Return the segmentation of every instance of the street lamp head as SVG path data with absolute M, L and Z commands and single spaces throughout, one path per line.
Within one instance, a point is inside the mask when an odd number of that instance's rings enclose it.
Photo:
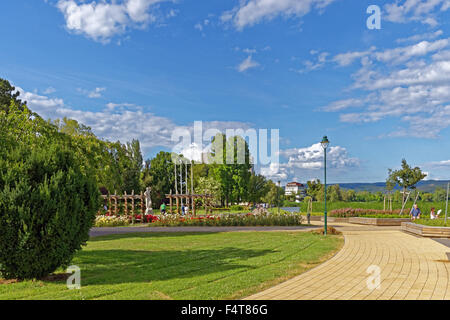
M 327 137 L 328 136 L 324 136 L 321 142 L 321 145 L 323 149 L 327 149 L 329 145 L 330 142 L 329 141 Z

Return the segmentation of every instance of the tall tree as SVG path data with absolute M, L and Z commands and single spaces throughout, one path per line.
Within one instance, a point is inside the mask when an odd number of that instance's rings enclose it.
M 254 204 L 261 202 L 261 199 L 267 194 L 269 190 L 269 186 L 267 182 L 265 177 L 262 175 L 258 175 L 252 174 L 249 180 L 248 191 L 248 201 Z
M 162 151 L 157 154 L 155 158 L 151 159 L 150 163 L 150 167 L 149 171 L 151 179 L 152 195 L 152 201 L 154 205 L 159 207 L 165 198 L 165 195 L 170 193 L 170 190 L 175 191 L 174 188 L 175 179 L 174 176 L 174 165 L 172 161 L 172 157 L 171 153 Z
M 13 102 L 19 110 L 24 110 L 25 102 L 23 102 L 19 99 L 18 98 L 20 94 L 16 89 L 15 87 L 11 85 L 9 81 L 4 79 L 0 78 L 0 111 L 4 111 L 8 114 L 11 103 L 12 102 Z

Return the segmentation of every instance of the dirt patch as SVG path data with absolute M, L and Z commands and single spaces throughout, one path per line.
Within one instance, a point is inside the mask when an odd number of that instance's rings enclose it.
M 20 280 L 16 279 L 1 279 L 0 277 L 0 285 L 3 284 L 11 284 L 20 282 Z
M 48 282 L 59 282 L 66 281 L 71 275 L 71 273 L 61 273 L 59 274 L 52 274 L 41 279 L 40 280 Z
M 342 233 L 333 227 L 329 226 L 331 227 L 327 227 L 327 234 L 332 235 L 341 235 Z M 311 231 L 312 233 L 317 234 L 323 235 L 324 233 L 324 228 L 322 228 L 315 230 Z

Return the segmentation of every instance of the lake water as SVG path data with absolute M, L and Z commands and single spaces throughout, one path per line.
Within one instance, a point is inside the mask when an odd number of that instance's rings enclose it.
M 294 213 L 299 212 L 300 212 L 300 207 L 281 207 L 281 211 L 282 210 Z

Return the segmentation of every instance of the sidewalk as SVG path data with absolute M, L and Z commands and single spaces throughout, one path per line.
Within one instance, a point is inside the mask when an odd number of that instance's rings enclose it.
M 335 256 L 323 264 L 305 273 L 269 289 L 249 297 L 246 299 L 305 300 L 311 300 L 384 299 L 441 299 L 450 300 L 450 263 L 446 254 L 450 252 L 450 248 L 432 239 L 421 238 L 401 232 L 398 227 L 373 227 L 353 225 L 344 223 L 330 223 L 344 233 L 345 241 L 343 249 Z M 381 286 L 374 290 L 369 290 L 366 283 L 371 274 L 367 273 L 367 268 L 372 265 L 379 266 L 381 271 Z

